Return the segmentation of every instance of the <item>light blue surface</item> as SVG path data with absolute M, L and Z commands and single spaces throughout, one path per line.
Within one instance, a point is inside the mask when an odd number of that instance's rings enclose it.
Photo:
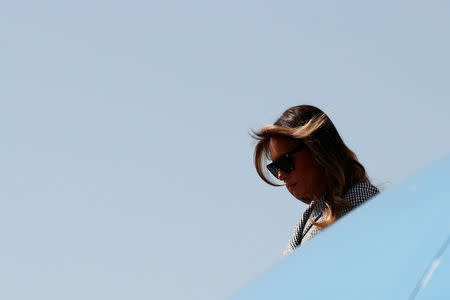
M 425 274 L 423 280 L 419 283 L 418 288 L 417 299 L 420 300 L 449 299 L 450 273 L 450 244 L 448 239 L 444 246 L 443 252 L 436 256 L 431 263 L 429 268 Z
M 375 197 L 343 218 L 282 261 L 233 298 L 234 300 L 267 299 L 313 299 L 408 299 L 417 284 L 423 277 L 436 254 L 449 237 L 450 231 L 450 220 L 447 215 L 450 208 L 449 174 L 450 170 L 450 156 L 449 156 L 390 190 Z M 447 264 L 441 270 L 439 265 L 435 273 L 420 293 L 431 295 L 422 299 L 442 299 L 450 297 L 450 289 L 448 271 L 448 248 L 442 262 Z M 433 294 L 438 294 L 439 298 L 432 298 Z

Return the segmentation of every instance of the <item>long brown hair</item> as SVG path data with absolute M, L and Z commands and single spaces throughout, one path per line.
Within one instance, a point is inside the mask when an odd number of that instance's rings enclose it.
M 256 170 L 258 174 L 266 183 L 276 186 L 281 186 L 268 179 L 265 164 L 270 157 L 269 144 L 270 137 L 275 136 L 284 136 L 304 143 L 312 154 L 313 157 L 324 170 L 325 176 L 324 180 L 327 187 L 327 191 L 325 195 L 325 203 L 326 207 L 323 221 L 319 223 L 312 221 L 315 225 L 323 228 L 329 225 L 339 218 L 344 210 L 353 208 L 343 197 L 350 188 L 354 185 L 361 182 L 370 182 L 364 168 L 355 155 L 344 143 L 334 125 L 327 115 L 323 111 L 316 107 L 309 105 L 299 105 L 286 110 L 276 122 L 272 125 L 266 126 L 257 131 L 252 131 L 252 136 L 258 140 L 254 153 L 254 161 Z

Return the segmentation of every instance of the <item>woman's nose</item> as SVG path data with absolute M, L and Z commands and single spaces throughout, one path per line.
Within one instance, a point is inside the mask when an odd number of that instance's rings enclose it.
M 284 181 L 286 178 L 288 174 L 279 169 L 278 172 L 278 179 Z

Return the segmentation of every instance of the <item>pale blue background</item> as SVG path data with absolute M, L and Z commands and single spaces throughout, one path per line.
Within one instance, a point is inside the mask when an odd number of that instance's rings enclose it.
M 253 142 L 248 134 L 249 130 L 272 122 L 288 107 L 304 103 L 316 105 L 329 114 L 348 146 L 355 151 L 375 183 L 387 188 L 450 152 L 449 130 L 450 62 L 450 1 L 324 1 L 3 1 L 0 5 L 0 180 L 1 184 L 0 235 L 0 299 L 225 299 L 281 258 L 281 253 L 304 207 L 283 188 L 271 188 L 258 178 L 252 164 Z

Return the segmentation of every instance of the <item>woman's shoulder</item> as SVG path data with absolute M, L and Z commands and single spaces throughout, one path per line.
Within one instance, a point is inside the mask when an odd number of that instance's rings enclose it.
M 357 206 L 379 193 L 379 189 L 375 186 L 369 182 L 361 182 L 352 186 L 347 192 L 344 196 L 343 198 L 349 201 L 352 206 Z

